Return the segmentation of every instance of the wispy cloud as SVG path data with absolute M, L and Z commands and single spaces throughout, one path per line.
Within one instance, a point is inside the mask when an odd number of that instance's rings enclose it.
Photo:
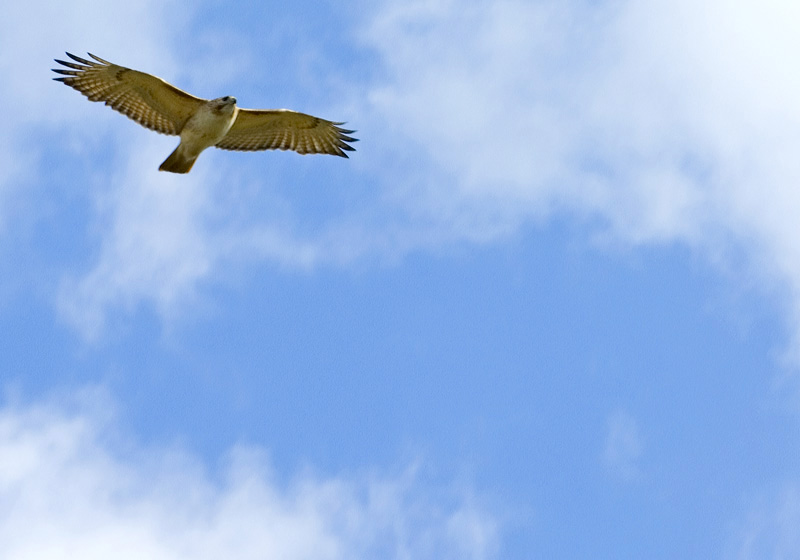
M 156 558 L 160 559 L 277 558 L 324 558 L 328 559 L 379 558 L 483 559 L 496 557 L 498 533 L 495 519 L 464 496 L 437 497 L 438 491 L 425 486 L 411 469 L 397 476 L 326 477 L 301 473 L 285 484 L 277 483 L 262 449 L 236 447 L 222 462 L 219 474 L 186 451 L 172 448 L 141 447 L 127 438 L 107 410 L 112 401 L 101 391 L 92 390 L 64 402 L 5 406 L 0 412 L 0 542 L 2 558 Z
M 800 558 L 800 533 L 797 528 L 800 527 L 800 488 L 796 482 L 786 485 L 771 498 L 763 498 L 752 509 L 739 526 L 739 533 L 733 540 L 727 557 L 743 560 L 767 558 Z
M 95 1 L 79 0 L 67 4 L 46 0 L 7 5 L 0 23 L 0 48 L 9 55 L 0 58 L 0 69 L 4 76 L 0 88 L 0 95 L 11 101 L 2 109 L 3 125 L 0 135 L 0 255 L 9 252 L 32 253 L 41 249 L 19 247 L 29 240 L 21 231 L 36 231 L 44 220 L 52 222 L 60 204 L 78 192 L 82 193 L 93 180 L 86 172 L 86 154 L 96 155 L 99 162 L 106 161 L 114 138 L 110 124 L 122 118 L 86 102 L 78 95 L 69 95 L 65 87 L 51 80 L 54 57 L 64 58 L 65 49 L 82 54 L 86 49 L 112 58 L 115 53 L 127 53 L 130 64 L 140 63 L 164 72 L 172 66 L 170 51 L 166 47 L 176 41 L 189 11 L 171 2 L 141 2 L 98 7 Z M 3 274 L 2 284 L 29 273 L 16 261 L 13 274 Z M 92 127 L 85 126 L 86 118 L 92 122 Z M 76 165 L 67 165 L 72 157 Z
M 567 214 L 601 225 L 598 230 L 625 244 L 682 242 L 715 261 L 733 247 L 749 256 L 747 273 L 766 286 L 783 285 L 790 298 L 788 320 L 800 324 L 800 246 L 797 242 L 796 217 L 800 211 L 800 132 L 793 123 L 800 121 L 800 82 L 790 53 L 800 50 L 800 36 L 794 31 L 800 19 L 800 8 L 789 2 L 775 0 L 757 5 L 711 1 L 700 7 L 688 1 L 666 2 L 474 2 L 466 8 L 454 1 L 408 2 L 377 9 L 364 39 L 377 52 L 386 72 L 370 89 L 369 100 L 376 116 L 392 134 L 391 146 L 383 146 L 388 160 L 399 143 L 416 152 L 418 168 L 424 166 L 427 179 L 418 173 L 403 178 L 409 200 L 445 229 L 467 239 L 496 238 L 527 220 Z
M 440 188 L 439 198 L 459 204 L 472 201 L 471 212 L 504 210 L 505 219 L 562 206 L 602 214 L 621 236 L 634 241 L 689 238 L 703 234 L 712 221 L 721 221 L 741 190 L 752 193 L 768 179 L 791 185 L 798 177 L 794 165 L 773 177 L 774 163 L 792 164 L 775 149 L 799 141 L 781 119 L 800 113 L 800 108 L 788 91 L 798 91 L 800 83 L 786 71 L 787 58 L 772 55 L 790 51 L 798 40 L 789 23 L 798 12 L 779 1 L 759 10 L 717 2 L 706 3 L 701 11 L 688 3 L 656 2 L 645 9 L 635 3 L 477 2 L 465 10 L 455 2 L 411 3 L 378 11 L 365 41 L 380 52 L 387 77 L 371 89 L 370 98 L 378 113 L 425 152 L 427 159 L 449 175 L 450 180 L 422 188 Z M 745 78 L 758 71 L 758 84 Z
M 50 81 L 54 57 L 64 58 L 64 50 L 70 50 L 81 55 L 86 49 L 110 58 L 119 53 L 128 53 L 128 64 L 147 64 L 155 70 L 167 71 L 172 65 L 169 47 L 184 24 L 187 10 L 176 3 L 143 1 L 135 4 L 107 6 L 98 11 L 96 1 L 80 0 L 67 4 L 45 0 L 37 0 L 31 3 L 9 5 L 0 26 L 0 44 L 5 52 L 17 54 L 1 57 L 0 66 L 5 78 L 0 86 L 0 92 L 14 100 L 14 106 L 3 110 L 4 124 L 0 137 L 14 157 L 33 154 L 41 156 L 43 126 L 69 124 L 76 133 L 90 134 L 88 130 L 76 125 L 97 109 L 75 97 L 74 102 L 65 101 L 63 86 Z
M 43 152 L 42 125 L 77 121 L 80 116 L 71 111 L 57 110 L 65 108 L 58 100 L 55 87 L 49 82 L 47 74 L 53 57 L 60 55 L 67 48 L 91 48 L 112 45 L 119 47 L 136 35 L 146 41 L 148 37 L 159 34 L 152 22 L 158 18 L 146 17 L 137 7 L 121 6 L 98 11 L 94 2 L 79 0 L 69 4 L 45 1 L 7 6 L 0 25 L 0 49 L 9 54 L 0 58 L 0 70 L 4 77 L 0 86 L 0 94 L 11 102 L 2 109 L 3 127 L 0 131 L 0 228 L 17 214 L 23 203 L 17 204 L 17 200 L 39 176 L 38 169 Z M 149 2 L 139 3 L 143 12 L 163 13 L 164 8 Z M 129 21 L 129 26 L 115 25 L 119 21 Z
M 191 300 L 196 285 L 207 275 L 215 257 L 209 240 L 210 234 L 203 221 L 209 211 L 206 189 L 198 188 L 196 182 L 179 182 L 172 176 L 141 168 L 141 164 L 130 161 L 104 186 L 108 191 L 98 195 L 100 214 L 97 226 L 100 247 L 97 259 L 90 271 L 80 277 L 66 280 L 61 288 L 60 307 L 65 316 L 90 339 L 102 333 L 107 312 L 114 308 L 135 309 L 140 301 L 152 301 L 160 312 L 167 316 Z M 143 152 L 156 152 L 152 149 Z
M 0 44 L 6 44 L 8 52 L 25 52 L 25 60 L 5 56 L 0 63 L 7 77 L 0 86 L 0 93 L 15 101 L 15 110 L 6 112 L 0 138 L 0 194 L 0 233 L 6 234 L 9 220 L 42 221 L 42 216 L 28 216 L 43 207 L 55 207 L 65 191 L 80 191 L 85 198 L 87 219 L 82 230 L 70 230 L 77 242 L 97 248 L 67 270 L 53 271 L 62 277 L 56 298 L 61 315 L 89 340 L 103 335 L 112 316 L 132 314 L 143 305 L 150 306 L 167 322 L 187 311 L 204 282 L 219 281 L 231 273 L 229 268 L 267 261 L 283 266 L 305 268 L 322 261 L 341 261 L 363 252 L 364 236 L 343 224 L 310 236 L 297 233 L 289 205 L 263 186 L 263 169 L 257 178 L 243 176 L 235 164 L 197 167 L 190 176 L 177 178 L 155 171 L 177 142 L 137 128 L 135 124 L 50 80 L 54 57 L 64 58 L 64 49 L 83 55 L 85 49 L 120 63 L 161 75 L 182 86 L 209 93 L 224 86 L 230 75 L 246 72 L 244 65 L 262 57 L 245 51 L 245 40 L 239 45 L 241 52 L 231 52 L 227 29 L 199 29 L 194 36 L 199 44 L 188 67 L 179 65 L 191 11 L 169 2 L 104 7 L 98 11 L 95 2 L 74 2 L 67 7 L 54 2 L 40 1 L 9 8 L 0 25 Z M 260 193 L 256 211 L 249 205 L 255 182 Z M 57 173 L 47 159 L 50 155 L 60 159 Z M 219 72 L 207 71 L 212 64 L 223 69 Z M 214 157 L 204 153 L 204 162 Z
M 86 270 L 77 270 L 64 278 L 59 291 L 59 306 L 62 316 L 90 341 L 103 335 L 110 315 L 134 313 L 142 304 L 150 304 L 167 323 L 203 299 L 199 289 L 203 284 L 223 281 L 231 268 L 264 261 L 295 269 L 306 269 L 322 261 L 346 258 L 347 250 L 336 238 L 348 236 L 346 232 L 328 233 L 306 239 L 295 231 L 285 202 L 274 196 L 273 205 L 256 216 L 247 206 L 256 191 L 262 200 L 271 197 L 263 185 L 248 190 L 248 179 L 240 176 L 233 186 L 222 176 L 226 173 L 205 165 L 186 177 L 157 172 L 157 165 L 171 149 L 163 143 L 128 143 L 127 153 L 117 155 L 108 172 L 110 177 L 95 189 L 96 222 L 87 229 L 100 248 Z M 210 161 L 215 155 L 203 154 Z
M 623 480 L 630 481 L 638 479 L 642 474 L 638 463 L 643 450 L 643 441 L 638 423 L 634 418 L 624 411 L 617 411 L 609 416 L 607 423 L 607 431 L 605 439 L 602 459 L 604 465 L 609 472 Z

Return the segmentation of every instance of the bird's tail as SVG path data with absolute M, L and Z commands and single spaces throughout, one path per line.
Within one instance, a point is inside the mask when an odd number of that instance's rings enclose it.
M 198 156 L 187 154 L 185 150 L 182 149 L 184 145 L 180 144 L 178 146 L 160 166 L 158 170 L 176 173 L 188 173 L 193 166 Z

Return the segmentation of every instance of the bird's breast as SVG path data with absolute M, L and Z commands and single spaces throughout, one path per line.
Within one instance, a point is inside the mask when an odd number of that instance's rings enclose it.
M 231 111 L 218 111 L 208 105 L 204 105 L 193 114 L 186 123 L 180 133 L 181 141 L 185 143 L 205 147 L 213 146 L 224 137 L 233 124 L 238 114 L 238 107 L 233 106 Z

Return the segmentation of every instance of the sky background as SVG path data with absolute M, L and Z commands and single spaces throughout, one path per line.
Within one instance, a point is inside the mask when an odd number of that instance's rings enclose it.
M 0 131 L 0 557 L 11 559 L 263 559 L 800 558 L 800 71 L 800 8 L 791 1 L 652 0 L 325 2 L 32 2 L 9 4 L 0 20 L 2 127 Z M 178 139 L 159 136 L 49 78 L 65 50 L 153 73 L 202 98 L 234 95 L 243 108 L 289 108 L 348 123 L 360 139 L 350 160 L 279 152 L 241 153 L 207 150 L 186 177 L 156 171 Z

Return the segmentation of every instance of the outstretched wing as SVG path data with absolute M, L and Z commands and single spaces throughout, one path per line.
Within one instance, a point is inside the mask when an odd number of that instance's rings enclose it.
M 55 59 L 58 63 L 70 69 L 52 69 L 57 73 L 66 76 L 53 79 L 60 81 L 82 93 L 91 101 L 100 101 L 144 126 L 159 133 L 174 135 L 179 134 L 185 122 L 206 100 L 195 97 L 152 75 L 113 64 L 89 53 L 94 62 L 66 53 L 72 59 L 80 64 Z
M 302 154 L 316 153 L 336 155 L 347 158 L 345 151 L 355 151 L 348 143 L 358 140 L 347 135 L 355 132 L 338 127 L 343 123 L 332 122 L 305 114 L 284 109 L 276 110 L 260 110 L 240 109 L 233 125 L 224 138 L 216 144 L 217 148 L 228 150 L 253 151 L 274 149 L 295 151 Z

